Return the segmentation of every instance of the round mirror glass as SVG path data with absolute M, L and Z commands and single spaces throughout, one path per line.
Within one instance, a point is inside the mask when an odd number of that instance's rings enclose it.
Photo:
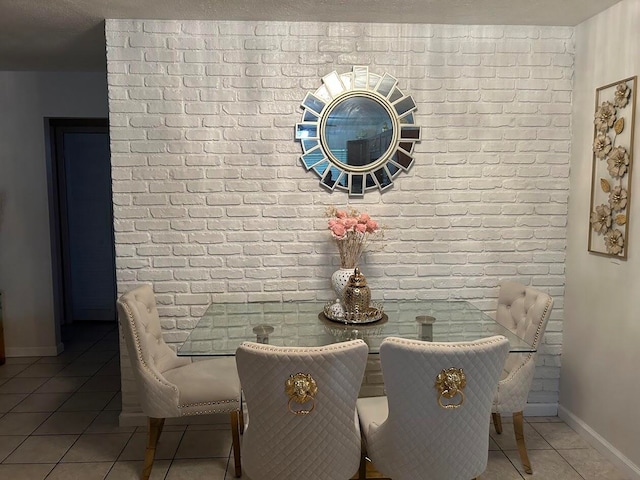
M 381 75 L 370 72 L 368 66 L 354 66 L 352 72 L 340 74 L 334 71 L 324 76 L 320 87 L 314 92 L 308 92 L 301 104 L 303 110 L 302 121 L 296 124 L 295 138 L 300 141 L 303 152 L 300 160 L 305 169 L 319 176 L 321 186 L 331 191 L 338 189 L 348 191 L 350 196 L 363 196 L 366 190 L 378 189 L 382 192 L 392 187 L 393 181 L 401 172 L 407 172 L 414 162 L 414 144 L 421 139 L 420 127 L 415 124 L 414 113 L 417 107 L 413 98 L 400 90 L 397 79 L 388 73 Z
M 391 146 L 393 134 L 391 118 L 385 107 L 375 100 L 364 96 L 348 97 L 339 102 L 327 115 L 324 133 L 328 152 L 339 162 L 350 167 L 366 167 L 382 158 Z

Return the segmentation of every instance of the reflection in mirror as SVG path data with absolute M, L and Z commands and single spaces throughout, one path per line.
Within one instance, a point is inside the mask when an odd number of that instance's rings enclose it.
M 334 71 L 322 78 L 323 84 L 314 92 L 309 92 L 301 103 L 304 110 L 301 123 L 296 124 L 295 138 L 300 141 L 303 151 L 301 161 L 306 170 L 315 172 L 321 179 L 320 184 L 331 191 L 338 189 L 348 191 L 351 196 L 363 196 L 365 191 L 373 189 L 387 190 L 401 171 L 408 171 L 414 162 L 413 151 L 415 143 L 420 141 L 420 127 L 414 124 L 414 113 L 417 107 L 411 96 L 403 94 L 397 85 L 397 79 L 387 73 L 382 76 L 369 72 L 368 66 L 354 66 L 352 72 L 340 74 Z
M 381 104 L 375 100 L 367 97 L 355 96 L 344 100 L 336 105 L 328 114 L 324 130 L 324 138 L 328 151 L 335 160 L 347 166 L 354 167 L 365 167 L 379 160 L 388 150 L 392 142 L 392 120 L 389 114 Z

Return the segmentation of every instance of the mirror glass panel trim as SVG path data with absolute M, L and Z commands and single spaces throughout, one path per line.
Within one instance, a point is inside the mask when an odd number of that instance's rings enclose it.
M 413 152 L 415 143 L 421 140 L 421 130 L 414 122 L 414 113 L 418 107 L 412 97 L 403 93 L 397 86 L 397 79 L 387 73 L 381 76 L 370 72 L 368 66 L 354 66 L 351 72 L 340 74 L 334 71 L 322 78 L 323 84 L 314 92 L 308 92 L 301 104 L 303 109 L 302 120 L 295 126 L 295 139 L 300 141 L 303 152 L 301 162 L 306 170 L 315 172 L 320 178 L 320 185 L 329 190 L 345 190 L 352 196 L 363 196 L 366 190 L 378 189 L 382 191 L 389 189 L 400 172 L 409 170 L 414 162 Z

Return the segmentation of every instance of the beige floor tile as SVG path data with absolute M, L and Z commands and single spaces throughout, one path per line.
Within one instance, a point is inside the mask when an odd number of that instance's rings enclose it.
M 105 480 L 139 480 L 143 467 L 143 461 L 126 461 L 122 462 L 118 461 L 113 466 Z M 164 480 L 171 463 L 169 460 L 156 460 L 153 465 L 150 480 Z
M 43 357 L 7 357 L 5 360 L 5 365 L 29 365 L 34 363 L 40 360 Z
M 490 429 L 490 436 L 502 450 L 508 450 L 517 449 L 513 427 L 513 423 L 503 423 L 503 430 L 502 434 L 497 434 L 492 426 Z M 524 432 L 525 442 L 528 450 L 539 449 L 550 449 L 551 447 L 537 431 L 530 424 L 524 423 Z
M 628 476 L 625 475 L 620 471 L 610 462 L 595 449 L 590 448 L 586 449 L 561 449 L 557 451 L 568 463 L 572 465 L 585 480 L 628 480 Z
M 46 480 L 103 480 L 113 466 L 113 462 L 94 462 L 92 463 L 59 463 L 50 473 Z
M 115 359 L 107 363 L 101 368 L 97 371 L 96 375 L 101 376 L 110 376 L 119 375 L 121 370 L 120 369 L 119 359 L 115 357 Z
M 495 450 L 500 450 L 500 448 L 496 442 L 490 437 L 489 440 L 489 449 L 490 451 Z
M 50 415 L 50 413 L 6 413 L 0 420 L 0 431 L 4 435 L 29 435 L 41 425 Z
M 105 408 L 105 410 L 112 410 L 121 411 L 122 407 L 121 392 L 117 392 L 110 401 Z
M 79 391 L 72 394 L 68 400 L 59 408 L 59 411 L 102 411 L 108 404 L 115 394 L 115 392 L 85 392 Z
M 17 375 L 17 377 L 49 377 L 53 376 L 63 369 L 65 365 L 57 364 L 47 364 L 38 363 L 27 366 L 28 367 Z
M 48 435 L 44 436 L 31 436 L 24 441 L 14 452 L 5 459 L 3 463 L 57 463 L 64 455 L 78 438 L 78 435 Z
M 26 398 L 30 394 L 0 394 L 0 413 L 5 413 L 10 411 L 17 405 Z
M 96 462 L 115 461 L 123 450 L 131 435 L 126 433 L 124 434 L 85 434 L 80 437 L 62 459 L 62 463 L 73 462 Z
M 78 357 L 77 360 L 78 361 L 90 363 L 100 363 L 105 364 L 114 358 L 117 353 L 112 350 L 95 350 L 92 348 Z
M 52 469 L 55 467 L 55 464 L 0 464 L 0 479 L 13 480 L 44 480 Z
M 528 480 L 582 480 L 581 476 L 576 472 L 570 464 L 559 455 L 557 451 L 553 450 L 532 450 L 528 452 L 529 457 L 533 471 L 532 475 L 525 474 L 523 470 L 518 451 L 514 450 L 504 452 L 511 462 L 522 476 Z
M 172 432 L 163 430 L 157 446 L 156 455 L 156 459 L 172 459 L 176 452 L 185 432 Z M 132 436 L 121 454 L 118 458 L 118 461 L 140 460 L 144 459 L 147 441 L 147 437 L 146 433 L 136 432 Z
M 536 423 L 531 426 L 555 449 L 589 448 L 589 444 L 583 439 L 572 429 L 566 423 Z
M 57 376 L 92 376 L 104 365 L 100 363 L 83 363 L 75 361 L 75 362 L 68 365 L 58 373 L 57 372 Z
M 119 417 L 120 411 L 104 411 L 99 414 L 88 427 L 84 433 L 132 433 L 136 431 L 136 427 L 119 427 Z
M 224 480 L 225 478 L 227 463 L 227 459 L 221 458 L 215 458 L 213 459 L 194 459 L 174 460 L 171 465 L 167 474 L 166 480 Z
M 4 461 L 4 459 L 10 455 L 18 446 L 28 438 L 26 435 L 0 435 L 0 462 Z
M 8 378 L 13 377 L 28 367 L 28 364 L 11 364 L 7 363 L 4 365 L 0 366 L 0 377 L 4 378 Z
M 92 412 L 54 412 L 35 432 L 36 435 L 54 434 L 82 434 L 100 412 L 94 411 Z
M 78 392 L 118 392 L 121 388 L 121 379 L 120 375 L 115 375 L 111 376 L 95 376 L 82 385 Z
M 525 421 L 526 421 L 530 423 L 563 423 L 563 420 L 556 416 L 557 417 L 540 416 L 542 417 L 525 417 Z
M 481 480 L 522 480 L 522 478 L 518 471 L 504 453 L 500 451 L 489 451 L 487 468 L 479 478 Z
M 53 377 L 39 387 L 34 393 L 72 393 L 78 390 L 90 377 Z
M 47 378 L 43 378 L 13 377 L 3 384 L 0 388 L 0 394 L 27 393 L 32 393 L 40 386 L 47 381 Z
M 82 352 L 74 351 L 68 351 L 66 350 L 57 356 L 53 357 L 42 357 L 37 363 L 45 364 L 50 363 L 69 364 L 73 362 Z
M 34 393 L 29 395 L 12 410 L 12 412 L 54 412 L 69 398 L 70 394 L 68 393 L 46 393 L 42 394 Z
M 230 453 L 232 442 L 230 431 L 218 430 L 204 430 L 193 431 L 187 430 L 184 435 L 175 456 L 175 459 L 190 458 L 228 457 Z

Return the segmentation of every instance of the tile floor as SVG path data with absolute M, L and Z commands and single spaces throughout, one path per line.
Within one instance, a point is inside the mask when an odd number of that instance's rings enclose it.
M 79 324 L 64 332 L 65 352 L 56 357 L 9 358 L 0 369 L 0 480 L 76 480 L 126 480 L 139 478 L 144 455 L 145 427 L 119 427 L 120 389 L 117 330 L 113 324 Z M 504 423 L 504 433 L 499 436 L 492 431 L 488 467 L 481 480 L 515 480 L 519 479 L 544 480 L 621 480 L 627 478 L 558 418 L 526 418 L 525 433 L 534 472 L 531 476 L 522 473 L 511 424 Z M 160 441 L 151 480 L 203 479 L 220 480 L 233 478 L 233 462 L 230 458 L 231 436 L 226 424 L 220 422 L 208 425 L 166 425 Z

